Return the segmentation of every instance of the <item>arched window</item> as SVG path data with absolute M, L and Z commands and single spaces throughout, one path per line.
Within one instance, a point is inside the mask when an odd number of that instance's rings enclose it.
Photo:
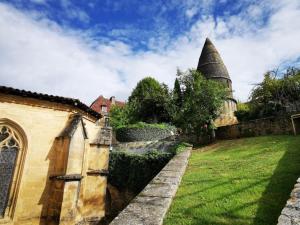
M 17 186 L 20 175 L 20 169 L 22 165 L 22 158 L 24 157 L 25 141 L 25 137 L 22 129 L 16 124 L 9 120 L 0 119 L 0 182 L 0 218 L 10 215 L 16 199 L 15 198 L 17 190 Z

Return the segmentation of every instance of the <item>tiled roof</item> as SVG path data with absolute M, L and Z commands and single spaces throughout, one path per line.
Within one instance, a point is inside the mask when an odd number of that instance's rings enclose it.
M 34 92 L 23 90 L 13 88 L 4 86 L 0 86 L 0 93 L 18 96 L 22 97 L 31 98 L 48 101 L 51 102 L 59 103 L 75 107 L 97 118 L 101 118 L 101 115 L 77 99 L 69 98 L 58 96 L 51 95 Z
M 102 95 L 100 96 L 92 103 L 90 107 L 97 112 L 100 113 L 102 112 L 101 108 L 102 106 L 106 106 L 107 108 L 107 112 L 109 112 L 113 104 L 112 105 L 111 97 L 110 99 L 104 98 Z M 115 105 L 121 107 L 123 107 L 125 104 L 125 102 L 115 100 Z

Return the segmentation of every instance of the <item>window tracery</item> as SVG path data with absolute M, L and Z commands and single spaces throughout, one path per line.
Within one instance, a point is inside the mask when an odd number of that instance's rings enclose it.
M 8 126 L 0 124 L 0 182 L 0 218 L 4 217 L 6 206 L 7 208 L 9 199 L 10 189 L 14 174 L 14 170 L 15 170 L 18 153 L 21 147 L 21 143 L 20 138 L 17 133 L 14 129 Z

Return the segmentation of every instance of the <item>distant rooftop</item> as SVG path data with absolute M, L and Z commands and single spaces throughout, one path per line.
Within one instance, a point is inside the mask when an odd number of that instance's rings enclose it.
M 115 105 L 121 107 L 125 106 L 125 102 L 116 100 L 114 96 L 110 97 L 111 98 L 106 98 L 101 95 L 91 104 L 91 106 L 90 107 L 97 112 L 103 114 L 109 113 L 112 106 Z

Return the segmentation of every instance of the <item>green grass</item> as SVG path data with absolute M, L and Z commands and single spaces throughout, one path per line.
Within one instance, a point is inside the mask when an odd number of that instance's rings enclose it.
M 248 224 L 263 225 L 268 225 L 277 224 L 278 217 L 287 200 L 292 189 L 297 179 L 300 175 L 300 136 L 265 136 L 267 137 L 248 138 L 226 141 L 222 141 L 206 147 L 195 149 L 192 153 L 187 170 L 182 180 L 181 184 L 164 221 L 164 225 L 179 225 L 184 224 L 197 225 L 244 225 Z

